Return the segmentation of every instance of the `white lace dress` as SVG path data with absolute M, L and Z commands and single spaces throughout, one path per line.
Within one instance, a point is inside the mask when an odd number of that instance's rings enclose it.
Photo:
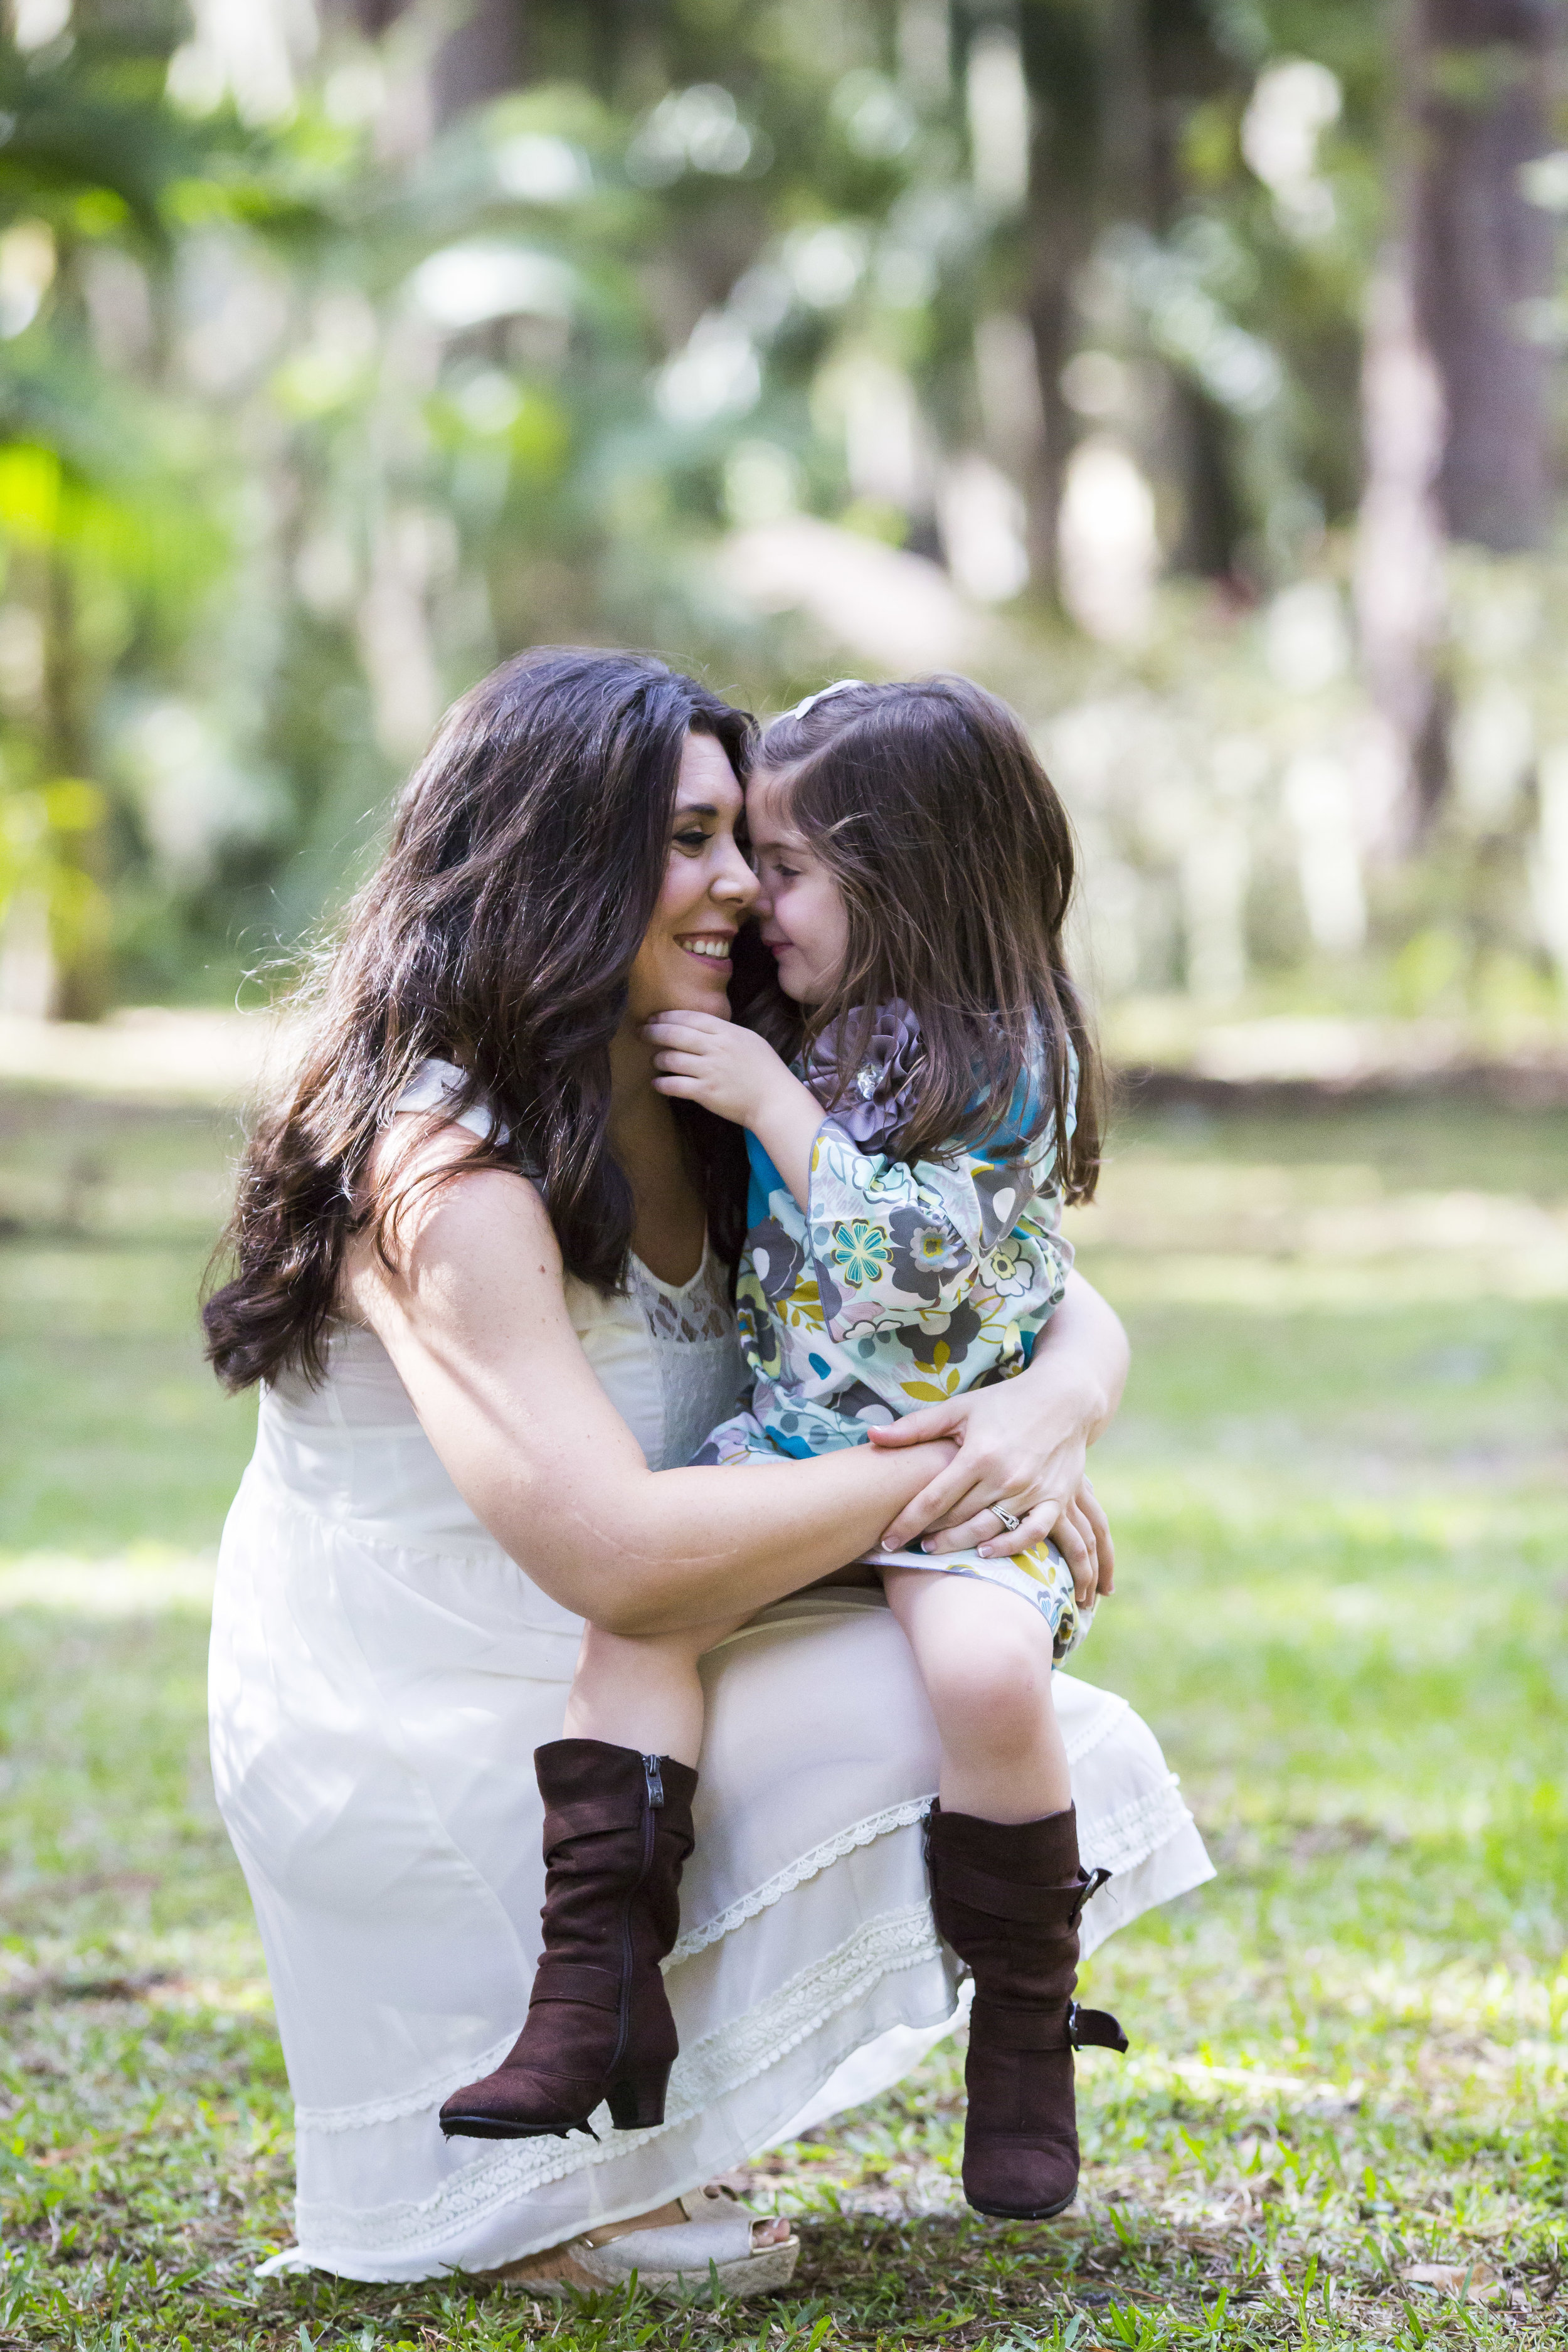
M 559 1736 L 581 1629 L 476 1522 L 437 1457 L 384 1349 L 367 1331 L 341 1328 L 319 1388 L 286 1379 L 263 1393 L 258 1444 L 222 1539 L 212 1642 L 211 1723 L 216 1794 L 255 1900 L 296 2108 L 299 2243 L 276 2262 L 387 2282 L 492 2267 L 651 2207 L 888 2086 L 955 2019 L 955 1970 L 931 1927 L 918 1826 L 937 1780 L 934 1731 L 900 1632 L 878 1595 L 836 1587 L 773 1607 L 705 1662 L 710 1718 L 669 1990 L 682 2044 L 659 2129 L 510 2143 L 443 2139 L 436 2116 L 447 2094 L 497 2064 L 520 2028 L 537 1952 L 544 1876 L 532 1748 Z M 681 1287 L 634 1267 L 629 1295 L 613 1299 L 569 1283 L 571 1316 L 591 1365 L 654 1467 L 679 1465 L 735 1401 L 742 1369 L 721 1271 L 710 1260 Z M 1153 1736 L 1120 1698 L 1059 1674 L 1056 1696 L 1073 1764 L 1083 1859 L 1117 1874 L 1084 1915 L 1085 1946 L 1213 1874 Z

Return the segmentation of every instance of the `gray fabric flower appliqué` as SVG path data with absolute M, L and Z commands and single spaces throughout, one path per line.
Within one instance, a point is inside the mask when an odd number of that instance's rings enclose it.
M 834 1032 L 817 1040 L 806 1059 L 804 1081 L 828 1111 L 834 1122 L 863 1153 L 879 1151 L 914 1108 L 921 1075 L 921 1043 L 919 1021 L 903 1000 L 893 999 L 878 1008 L 868 1046 L 857 1069 L 847 1076 L 840 1068 L 834 1037 L 855 1038 L 861 1020 L 858 1009 L 850 1011 Z

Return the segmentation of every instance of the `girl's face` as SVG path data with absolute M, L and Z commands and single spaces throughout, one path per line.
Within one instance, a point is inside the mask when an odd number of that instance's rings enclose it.
M 742 791 L 722 746 L 711 736 L 693 731 L 685 738 L 666 872 L 658 904 L 628 976 L 627 1024 L 634 1027 L 663 1012 L 702 1011 L 727 1019 L 731 942 L 758 896 L 758 882 L 737 845 L 734 832 L 743 806 Z
M 778 780 L 761 769 L 752 774 L 747 794 L 748 827 L 761 894 L 757 903 L 763 941 L 776 957 L 781 990 L 795 1002 L 811 1007 L 827 1001 L 837 987 L 848 947 L 848 915 L 837 880 L 789 821 L 785 795 Z

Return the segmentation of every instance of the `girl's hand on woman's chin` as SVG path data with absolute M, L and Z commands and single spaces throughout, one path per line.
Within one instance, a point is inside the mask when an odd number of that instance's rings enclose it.
M 668 1096 L 691 1100 L 739 1125 L 750 1125 L 770 1088 L 791 1075 L 763 1038 L 709 1012 L 670 1010 L 644 1023 L 641 1035 L 654 1048 L 655 1088 Z
M 963 1394 L 870 1431 L 871 1443 L 880 1450 L 948 1437 L 959 1441 L 953 1461 L 916 1496 L 886 1531 L 882 1543 L 890 1549 L 906 1547 L 921 1535 L 932 1554 L 973 1547 L 991 1557 L 1012 1557 L 1029 1546 L 1053 1539 L 1068 1565 L 1080 1604 L 1089 1605 L 1113 1589 L 1114 1550 L 1108 1522 L 1085 1474 L 1087 1433 L 1080 1423 L 1052 1440 L 1043 1438 L 1039 1402 L 1018 1380 Z M 1018 1524 L 1010 1529 L 999 1521 L 993 1507 L 999 1503 Z
M 657 1016 L 643 1025 L 642 1035 L 655 1049 L 655 1089 L 668 1096 L 691 1100 L 756 1135 L 804 1210 L 808 1202 L 812 1148 L 824 1117 L 819 1103 L 763 1037 L 731 1022 L 705 1014 L 671 1013 Z

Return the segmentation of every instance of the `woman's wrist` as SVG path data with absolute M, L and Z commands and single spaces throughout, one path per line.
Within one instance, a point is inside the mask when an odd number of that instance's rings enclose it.
M 1110 1423 L 1119 1407 L 1130 1361 L 1130 1344 L 1118 1315 L 1076 1268 L 1068 1275 L 1063 1298 L 1038 1338 L 1023 1381 L 1044 1412 L 1061 1416 L 1091 1444 Z
M 1035 1410 L 1064 1433 L 1080 1436 L 1086 1444 L 1092 1444 L 1112 1419 L 1115 1406 L 1106 1385 L 1077 1351 L 1058 1350 L 1047 1357 L 1037 1352 L 1025 1378 L 1029 1381 Z

